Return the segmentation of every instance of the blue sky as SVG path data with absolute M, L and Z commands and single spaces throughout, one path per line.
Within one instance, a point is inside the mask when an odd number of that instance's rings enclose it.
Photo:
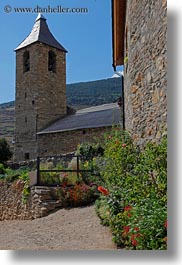
M 15 55 L 14 50 L 30 32 L 38 14 L 34 13 L 18 13 L 14 12 L 13 8 L 24 7 L 36 8 L 37 6 L 42 7 L 46 7 L 49 5 L 56 8 L 59 4 L 63 7 L 83 7 L 88 8 L 89 13 L 83 14 L 62 14 L 54 13 L 50 14 L 46 13 L 43 14 L 47 19 L 48 26 L 55 37 L 68 51 L 67 58 L 67 83 L 73 83 L 83 81 L 88 81 L 101 79 L 113 76 L 112 59 L 111 2 L 110 0 L 48 0 L 34 0 L 30 1 L 16 0 L 0 0 L 0 27 L 1 45 L 0 76 L 0 103 L 14 100 L 15 90 Z M 13 10 L 9 13 L 5 13 L 4 9 L 6 5 L 11 6 Z

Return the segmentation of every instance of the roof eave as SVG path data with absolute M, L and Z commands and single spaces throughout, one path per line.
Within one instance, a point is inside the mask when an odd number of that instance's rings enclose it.
M 112 0 L 112 44 L 113 60 L 113 64 L 114 70 L 116 70 L 116 66 L 123 65 L 124 63 L 124 42 L 125 30 L 125 26 L 126 6 L 126 0 Z
M 32 45 L 33 44 L 38 43 L 36 42 L 42 43 L 49 46 L 57 49 L 63 52 L 68 53 L 68 51 L 63 47 L 64 48 L 59 48 L 53 45 L 48 44 L 44 42 L 42 42 L 38 40 L 36 41 L 35 41 L 31 43 L 24 46 L 19 47 L 20 45 L 15 49 L 14 50 L 15 52 L 19 50 L 23 49 Z
M 117 123 L 110 125 L 100 126 L 96 125 L 98 126 L 84 127 L 86 126 L 76 128 L 72 128 L 68 129 L 58 130 L 43 132 L 38 132 L 37 135 L 43 135 L 57 133 L 65 132 L 70 131 L 77 131 L 86 129 L 90 129 L 103 128 L 115 126 L 120 124 L 121 123 Z

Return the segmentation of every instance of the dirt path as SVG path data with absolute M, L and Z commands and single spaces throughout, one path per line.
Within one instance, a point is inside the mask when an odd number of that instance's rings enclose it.
M 94 206 L 88 206 L 90 207 L 77 208 L 69 209 L 71 210 L 62 209 L 46 217 L 29 221 L 4 221 L 0 222 L 0 249 L 15 249 L 48 250 L 56 250 L 97 249 L 116 249 L 115 245 L 112 242 L 112 237 L 108 228 L 100 225 L 100 221 L 95 212 Z

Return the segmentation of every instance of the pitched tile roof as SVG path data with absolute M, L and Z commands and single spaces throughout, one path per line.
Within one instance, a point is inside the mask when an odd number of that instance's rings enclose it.
M 56 48 L 63 51 L 63 52 L 67 52 L 65 48 L 56 40 L 50 31 L 46 22 L 46 18 L 43 15 L 39 14 L 36 19 L 33 27 L 31 32 L 30 33 L 25 39 L 15 50 L 16 51 L 25 47 L 32 44 L 32 43 L 39 42 L 43 43 Z
M 66 116 L 66 117 L 56 122 L 42 131 L 37 133 L 40 135 L 42 134 L 53 133 L 82 129 L 91 128 L 109 127 L 115 125 L 119 125 L 121 120 L 121 111 L 117 103 L 112 103 L 110 104 L 103 104 L 105 105 L 96 106 L 84 109 L 78 111 L 73 115 Z

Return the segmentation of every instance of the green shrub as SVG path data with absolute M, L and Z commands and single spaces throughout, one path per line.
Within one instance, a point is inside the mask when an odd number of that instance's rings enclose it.
M 0 139 L 0 163 L 4 164 L 6 162 L 12 157 L 12 152 L 10 150 L 9 144 L 7 142 L 5 138 L 1 138 L 3 139 Z
M 21 168 L 17 169 L 19 170 L 14 170 L 10 168 L 6 168 L 5 177 L 5 181 L 8 182 L 13 182 L 19 179 L 19 177 L 24 175 L 28 173 L 28 169 L 23 167 Z
M 99 162 L 100 158 L 99 157 L 95 157 L 88 160 L 87 160 L 82 164 L 81 169 L 84 170 L 90 170 L 90 172 L 88 171 L 84 172 L 84 171 L 81 173 L 82 179 L 87 185 L 94 185 L 98 186 L 104 184 L 102 176 L 100 174 Z
M 4 175 L 6 171 L 6 170 L 3 164 L 0 163 L 0 174 Z
M 85 142 L 83 143 L 78 145 L 76 153 L 78 155 L 84 156 L 87 161 L 90 157 L 102 156 L 104 154 L 104 150 L 101 144 L 97 143 L 97 144 Z
M 120 131 L 117 127 L 108 135 L 106 135 L 105 140 L 104 164 L 103 171 L 101 168 L 101 174 L 105 180 L 106 184 L 110 187 L 117 186 L 123 186 L 123 185 L 125 181 L 125 177 L 134 167 L 137 162 L 138 158 L 138 149 L 134 146 L 131 138 L 128 133 Z
M 22 192 L 22 202 L 25 203 L 26 203 L 27 200 L 30 193 L 29 180 L 28 169 L 23 167 L 17 170 L 13 170 L 9 168 L 6 168 L 4 174 L 5 172 L 3 179 L 3 183 L 11 183 L 13 186 L 14 184 L 15 189 L 20 190 L 18 191 Z
M 22 202 L 25 203 L 26 203 L 30 194 L 29 178 L 28 172 L 24 171 L 24 173 L 23 171 L 19 177 L 19 181 L 20 179 L 24 184 L 22 195 Z
M 57 195 L 60 200 L 61 198 L 62 204 L 63 202 L 64 207 L 76 207 L 85 206 L 90 204 L 95 201 L 95 200 L 97 197 L 96 191 L 94 187 L 91 187 L 83 183 L 81 183 L 79 184 L 74 185 L 71 187 L 69 187 L 65 185 L 61 187 L 57 187 Z
M 96 210 L 97 215 L 98 215 L 101 220 L 102 225 L 109 226 L 110 222 L 110 208 L 107 202 L 107 201 L 106 197 L 102 196 L 100 199 L 96 200 L 95 204 Z
M 128 249 L 166 249 L 167 228 L 164 225 L 167 219 L 167 137 L 163 138 L 160 144 L 148 143 L 141 152 L 133 143 L 131 138 L 128 133 L 120 131 L 119 129 L 115 128 L 105 139 L 105 150 L 101 168 L 101 175 L 105 182 L 104 186 L 109 190 L 109 195 L 105 201 L 105 207 L 109 207 L 109 222 L 114 236 L 114 240 L 118 246 L 124 247 Z M 103 212 L 104 207 L 103 204 L 101 207 Z M 108 217 L 106 219 L 108 223 Z

